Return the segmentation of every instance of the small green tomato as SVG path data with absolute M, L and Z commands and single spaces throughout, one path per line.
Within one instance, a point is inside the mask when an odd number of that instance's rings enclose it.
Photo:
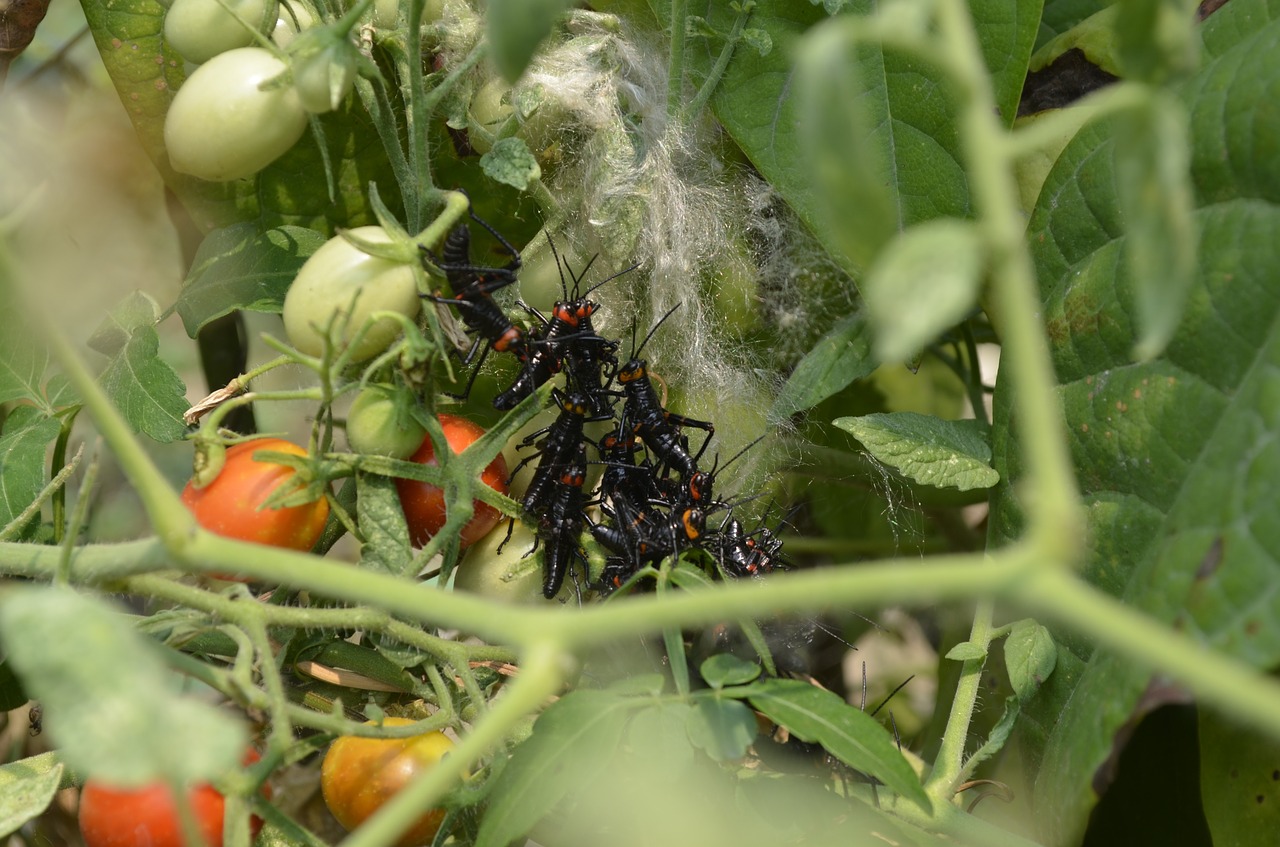
M 292 85 L 262 86 L 285 73 L 288 67 L 268 50 L 247 46 L 219 54 L 196 69 L 179 88 L 164 119 L 164 139 L 171 165 L 176 171 L 211 181 L 227 181 L 252 176 L 282 155 L 300 139 L 307 126 L 307 116 Z
M 226 0 L 226 6 L 216 0 L 174 0 L 164 16 L 164 36 L 169 45 L 185 59 L 193 64 L 201 64 L 228 50 L 253 45 L 255 32 L 264 32 L 276 19 L 276 0 Z
M 347 415 L 347 438 L 352 450 L 364 454 L 381 455 L 399 459 L 407 459 L 417 450 L 426 436 L 426 429 L 413 415 L 413 397 L 391 385 L 371 385 L 358 395 Z
M 339 235 L 322 245 L 303 265 L 286 295 L 283 312 L 285 330 L 293 346 L 307 355 L 318 356 L 323 353 L 326 333 L 331 326 L 336 344 L 352 344 L 376 311 L 398 312 L 410 319 L 416 318 L 421 307 L 412 266 L 366 254 Z M 384 351 L 402 331 L 402 324 L 389 316 L 373 322 L 351 350 L 352 361 L 363 361 Z M 368 226 L 351 229 L 350 234 L 370 243 L 390 243 L 390 238 L 381 227 Z

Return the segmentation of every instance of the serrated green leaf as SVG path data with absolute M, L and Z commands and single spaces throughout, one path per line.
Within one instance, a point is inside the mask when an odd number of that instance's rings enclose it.
M 498 140 L 490 151 L 481 156 L 480 164 L 485 173 L 494 181 L 511 186 L 522 191 L 541 178 L 541 168 L 537 160 L 524 140 L 516 137 L 509 137 Z
M 744 684 L 751 681 L 760 675 L 761 669 L 757 663 L 746 660 L 729 653 L 721 653 L 712 656 L 702 662 L 699 669 L 702 679 L 713 688 L 719 689 L 728 686 Z
M 698 698 L 688 718 L 686 728 L 689 741 L 716 761 L 731 761 L 741 758 L 758 732 L 758 725 L 752 711 L 738 700 L 724 699 Z
M 96 329 L 87 342 L 90 348 L 107 356 L 114 356 L 126 346 L 137 331 L 153 327 L 160 318 L 160 309 L 154 298 L 142 291 L 134 291 L 116 306 Z
M 11 295 L 9 280 L 0 280 L 0 404 L 23 399 L 39 403 L 44 402 L 40 384 L 48 362 L 48 352 L 37 337 L 32 323 L 24 318 L 21 305 Z
M 47 769 L 29 759 L 0 766 L 0 833 L 13 833 L 29 821 L 42 814 L 52 801 L 60 787 L 63 773 L 63 765 L 55 762 Z M 54 754 L 43 754 L 51 759 Z
M 0 436 L 0 528 L 4 528 L 33 503 L 47 481 L 45 456 L 49 447 L 60 431 L 61 423 L 32 406 L 20 406 L 10 413 L 4 423 L 4 428 Z M 29 533 L 19 533 L 20 539 Z
M 488 35 L 494 61 L 500 73 L 510 82 L 515 82 L 525 70 L 541 42 L 549 36 L 553 26 L 570 5 L 569 0 L 490 0 L 487 17 Z
M 74 770 L 125 787 L 166 779 L 184 782 L 205 781 L 238 765 L 248 739 L 244 726 L 212 704 L 174 694 L 171 675 L 153 643 L 134 632 L 123 615 L 107 605 L 64 588 L 24 587 L 12 589 L 0 598 L 0 636 L 28 692 L 43 705 L 45 730 L 58 746 L 65 763 Z
M 1057 647 L 1048 629 L 1033 620 L 1025 619 L 1014 623 L 1005 641 L 1004 648 L 1005 663 L 1011 685 L 1018 700 L 1026 700 L 1037 691 L 1053 671 L 1057 658 Z
M 209 232 L 199 247 L 175 306 L 189 336 L 193 338 L 205 324 L 237 309 L 273 313 L 280 313 L 288 289 L 304 261 L 325 242 L 327 236 L 314 230 L 296 226 L 282 226 L 262 231 L 256 223 L 241 223 Z
M 855 381 L 867 377 L 879 363 L 871 354 L 871 335 L 864 312 L 858 311 L 844 318 L 818 341 L 810 351 L 797 365 L 783 387 L 770 414 L 771 420 L 782 420 L 798 412 L 805 411 L 837 393 Z
M 968 641 L 964 641 L 955 645 L 946 653 L 945 658 L 959 662 L 985 659 L 987 652 L 985 649 L 978 645 Z
M 365 568 L 402 577 L 415 576 L 409 572 L 414 559 L 405 517 L 394 478 L 361 472 L 356 475 L 357 484 L 358 522 L 363 539 L 360 551 L 360 565 Z
M 185 398 L 185 385 L 170 365 L 158 356 L 159 338 L 153 327 L 136 330 L 121 351 L 113 357 L 100 377 L 102 387 L 134 430 L 162 443 L 182 439 L 187 429 L 182 417 L 189 406 Z
M 826 750 L 849 766 L 879 779 L 886 787 L 927 810 L 929 802 L 919 778 L 901 753 L 889 732 L 872 717 L 849 704 L 833 693 L 799 680 L 772 679 L 747 686 L 743 691 L 755 708 L 802 740 L 821 744 Z
M 975 223 L 953 219 L 938 219 L 911 227 L 887 245 L 877 258 L 862 284 L 863 297 L 876 330 L 875 353 L 882 362 L 908 361 L 944 330 L 958 323 L 975 308 L 985 272 L 985 251 L 980 230 Z
M 872 414 L 859 417 L 837 419 L 832 423 L 856 437 L 875 459 L 897 469 L 913 481 L 937 487 L 953 487 L 963 491 L 991 487 L 999 481 L 999 474 L 990 466 L 991 454 L 987 428 L 980 422 L 972 419 L 950 421 L 910 412 Z
M 1081 575 L 1134 608 L 1260 668 L 1280 665 L 1279 539 L 1268 527 L 1275 496 L 1268 481 L 1280 476 L 1280 459 L 1274 441 L 1280 393 L 1280 303 L 1274 282 L 1280 274 L 1280 166 L 1268 139 L 1280 138 L 1280 116 L 1266 106 L 1280 77 L 1280 12 L 1271 3 L 1249 0 L 1224 6 L 1203 23 L 1204 66 L 1177 91 L 1188 110 L 1197 261 L 1181 322 L 1160 358 L 1133 364 L 1137 301 L 1117 188 L 1115 122 L 1083 129 L 1063 152 L 1044 185 L 1027 231 L 1041 288 L 1042 309 L 1091 544 Z M 1150 679 L 1147 671 L 1065 633 L 1054 632 L 1059 652 L 1055 671 L 1019 718 L 1020 746 L 1036 776 L 1034 796 L 1042 838 L 1052 844 L 1075 840 L 1097 798 L 1093 777 L 1114 753 L 1116 734 L 1131 720 Z M 1021 454 L 1006 433 L 1018 431 L 1004 377 L 997 385 L 993 454 L 1003 481 L 992 497 L 992 538 L 1007 539 L 1019 533 L 1023 518 L 1014 491 L 1023 471 Z
M 608 764 L 615 754 L 634 701 L 619 697 L 611 692 L 580 689 L 567 694 L 543 712 L 534 725 L 532 735 L 514 751 L 506 767 L 495 781 L 490 794 L 492 798 L 476 837 L 476 847 L 504 847 L 515 838 L 525 835 L 534 824 L 554 811 L 556 805 L 585 786 Z

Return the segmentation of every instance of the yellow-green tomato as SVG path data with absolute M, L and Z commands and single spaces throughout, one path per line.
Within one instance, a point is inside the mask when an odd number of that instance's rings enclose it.
M 319 357 L 324 351 L 326 332 L 331 332 L 334 344 L 340 346 L 352 345 L 351 356 L 354 361 L 363 361 L 384 351 L 401 332 L 402 324 L 393 318 L 383 317 L 371 322 L 374 312 L 398 312 L 412 320 L 419 313 L 420 301 L 411 266 L 367 254 L 338 235 L 325 243 L 304 263 L 287 294 L 283 308 L 285 330 L 292 345 L 305 354 Z M 391 243 L 382 227 L 367 226 L 350 230 L 351 234 L 369 243 Z
M 244 47 L 221 53 L 196 69 L 177 91 L 164 120 L 164 141 L 174 170 L 210 181 L 227 181 L 252 176 L 283 154 L 299 140 L 307 126 L 307 116 L 292 85 L 260 87 L 287 71 L 284 63 L 267 50 L 255 47 Z
M 382 455 L 405 460 L 415 453 L 426 437 L 426 428 L 414 417 L 412 396 L 389 385 L 372 385 L 362 391 L 353 403 L 347 417 L 347 438 L 352 450 L 363 454 Z
M 321 766 L 321 790 L 326 806 L 341 825 L 349 831 L 356 829 L 420 774 L 435 767 L 454 746 L 452 741 L 439 731 L 404 738 L 384 739 L 349 736 L 340 737 L 330 747 Z M 427 809 L 395 843 L 397 847 L 418 847 L 431 843 L 445 818 L 445 809 Z M 414 723 L 406 718 L 388 717 L 383 720 L 383 726 L 404 726 Z
M 164 16 L 164 36 L 169 45 L 190 63 L 201 64 L 228 50 L 253 45 L 255 32 L 265 32 L 276 19 L 276 0 L 226 0 L 225 5 L 217 0 L 174 0 Z

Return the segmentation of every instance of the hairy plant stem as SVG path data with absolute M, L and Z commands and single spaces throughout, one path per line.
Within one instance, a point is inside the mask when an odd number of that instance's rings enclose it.
M 683 112 L 682 101 L 684 84 L 685 56 L 687 41 L 687 33 L 686 26 L 688 10 L 687 0 L 671 0 L 670 15 L 671 40 L 668 67 L 668 84 L 666 110 L 667 127 L 668 131 L 677 126 Z
M 984 650 L 983 657 L 964 661 L 941 744 L 932 769 L 925 781 L 925 790 L 935 802 L 949 802 L 954 795 L 957 779 L 962 769 L 969 729 L 981 685 L 981 679 L 993 633 L 992 621 L 994 613 L 994 604 L 989 598 L 978 601 L 968 642 Z

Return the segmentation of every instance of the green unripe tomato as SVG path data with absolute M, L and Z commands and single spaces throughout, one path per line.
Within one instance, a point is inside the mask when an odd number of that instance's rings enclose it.
M 270 36 L 273 42 L 282 48 L 286 47 L 302 32 L 314 27 L 317 21 L 310 7 L 303 3 L 292 0 L 282 0 L 279 5 L 278 16 Z
M 290 51 L 290 63 L 295 88 L 304 109 L 314 114 L 321 114 L 337 109 L 352 90 L 357 71 L 357 49 L 347 36 L 325 27 L 311 29 L 299 35 Z
M 164 119 L 164 141 L 174 170 L 210 181 L 227 181 L 252 176 L 279 157 L 299 140 L 307 126 L 307 116 L 292 85 L 260 87 L 288 70 L 283 62 L 264 48 L 244 47 L 221 53 L 196 69 L 179 88 Z
M 542 593 L 542 571 L 540 555 L 525 556 L 534 545 L 535 535 L 531 529 L 517 520 L 509 540 L 504 544 L 506 533 L 503 527 L 498 528 L 470 547 L 459 561 L 453 577 L 454 590 L 480 595 L 486 598 L 512 604 L 532 604 L 545 602 Z M 565 590 L 572 592 L 572 585 L 567 585 Z
M 514 109 L 506 99 L 510 91 L 510 86 L 500 77 L 495 77 L 483 85 L 473 96 L 469 108 L 469 124 L 483 128 L 490 136 L 498 131 L 506 119 L 514 113 Z M 492 144 L 488 136 L 476 131 L 468 134 L 472 148 L 483 155 L 492 149 Z
M 351 344 L 376 311 L 395 311 L 413 320 L 419 312 L 420 300 L 411 266 L 366 254 L 338 235 L 325 243 L 304 263 L 286 296 L 283 308 L 285 330 L 292 345 L 305 354 L 316 356 L 323 354 L 326 330 L 332 325 L 335 344 Z M 372 324 L 352 350 L 352 360 L 361 362 L 384 351 L 401 332 L 403 325 L 391 318 L 383 317 Z M 352 235 L 372 243 L 391 243 L 382 227 L 366 226 L 350 230 Z
M 416 451 L 426 436 L 426 429 L 413 415 L 413 397 L 389 385 L 371 385 L 358 395 L 347 415 L 347 440 L 354 452 L 406 459 Z
M 226 7 L 216 0 L 175 0 L 166 13 L 164 21 L 164 38 L 187 61 L 197 64 L 205 63 L 217 55 L 232 49 L 249 46 L 254 43 L 253 31 L 266 32 L 276 19 L 276 0 L 227 0 Z

